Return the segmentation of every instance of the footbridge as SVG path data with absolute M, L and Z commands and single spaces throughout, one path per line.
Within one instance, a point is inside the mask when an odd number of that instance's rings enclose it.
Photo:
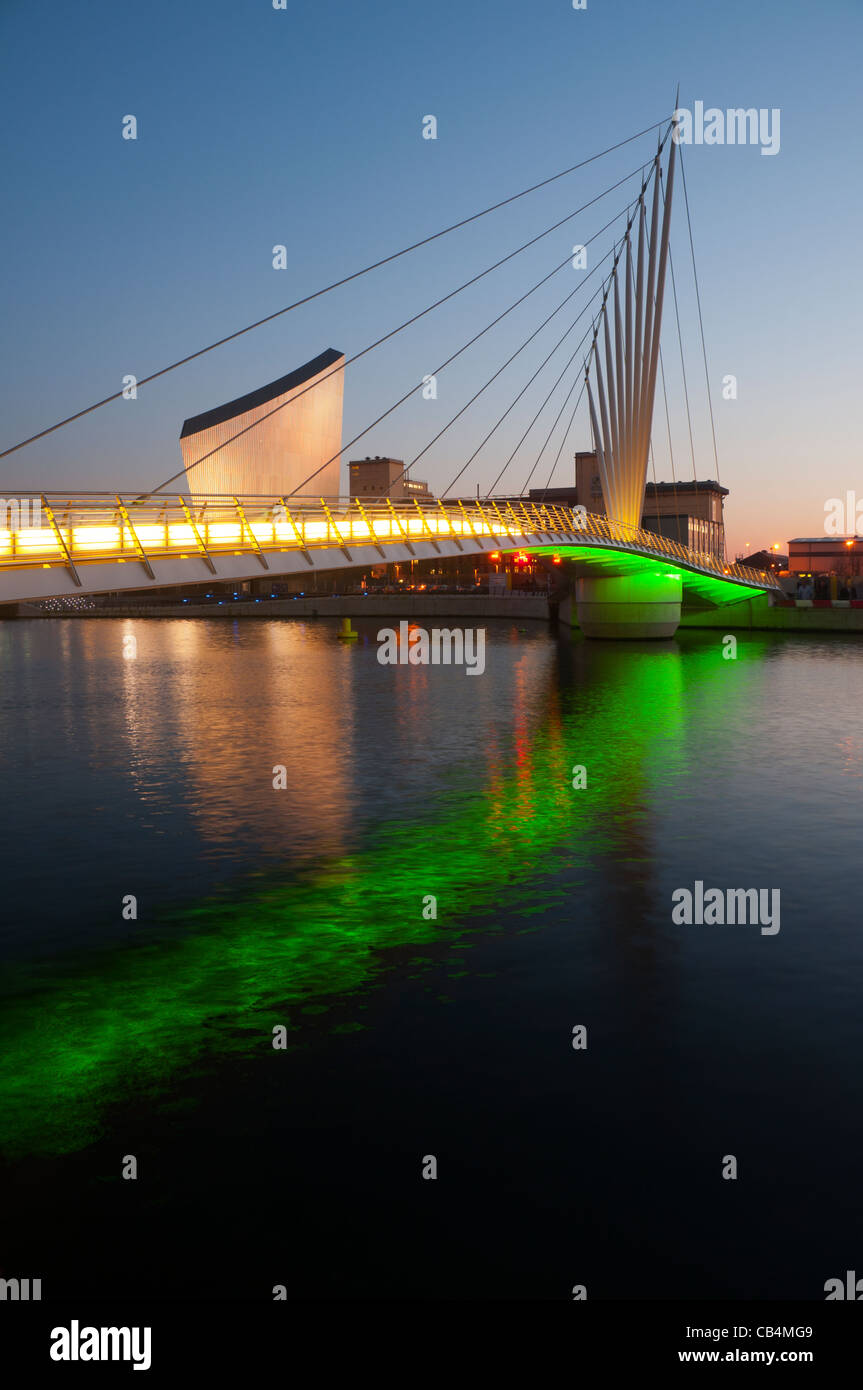
M 663 536 L 576 508 L 511 499 L 433 504 L 355 501 L 293 509 L 284 498 L 194 497 L 131 499 L 118 494 L 76 497 L 44 494 L 30 511 L 9 518 L 0 532 L 0 605 L 66 596 L 181 586 L 363 568 L 374 564 L 470 554 L 521 551 L 556 556 L 572 565 L 576 584 L 590 584 L 590 601 L 603 605 L 603 582 L 613 579 L 617 602 L 656 604 L 658 585 L 665 601 L 692 607 L 716 607 L 758 592 L 781 592 L 775 576 L 692 550 Z

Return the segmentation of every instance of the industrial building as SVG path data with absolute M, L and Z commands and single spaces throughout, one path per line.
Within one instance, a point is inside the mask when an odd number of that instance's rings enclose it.
M 357 497 L 361 500 L 382 500 L 388 497 L 394 501 L 415 499 L 421 503 L 435 500 L 426 482 L 411 479 L 405 468 L 403 460 L 386 457 L 376 456 L 358 460 L 352 460 L 349 464 L 349 493 L 351 498 Z
M 813 576 L 821 574 L 834 575 L 846 579 L 858 579 L 863 573 L 863 536 L 822 536 L 793 538 L 789 542 L 788 570 L 793 575 Z

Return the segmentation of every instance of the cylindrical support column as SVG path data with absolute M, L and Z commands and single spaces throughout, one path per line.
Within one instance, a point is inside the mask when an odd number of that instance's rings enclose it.
M 584 577 L 576 579 L 575 592 L 576 608 L 579 626 L 586 637 L 609 639 L 659 639 L 673 637 L 680 621 L 682 590 L 682 579 L 680 575 L 644 569 L 630 575 L 610 577 Z

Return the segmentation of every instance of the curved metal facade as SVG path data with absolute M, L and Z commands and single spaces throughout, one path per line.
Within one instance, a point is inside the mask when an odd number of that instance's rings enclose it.
M 311 473 L 327 464 L 303 490 L 308 497 L 334 499 L 339 496 L 344 371 L 339 369 L 345 355 L 329 348 L 302 367 L 253 392 L 185 421 L 180 440 L 186 475 L 184 490 L 187 495 L 235 495 L 277 497 L 293 493 Z

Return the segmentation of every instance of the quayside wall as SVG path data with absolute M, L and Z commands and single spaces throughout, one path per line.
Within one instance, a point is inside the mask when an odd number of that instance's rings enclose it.
M 291 598 L 205 602 L 128 604 L 50 611 L 28 603 L 0 606 L 0 618 L 244 618 L 372 617 L 391 620 L 424 618 L 437 620 L 498 618 L 547 622 L 559 610 L 542 594 L 507 594 L 492 596 L 468 594 L 377 595 L 311 596 Z M 727 632 L 750 630 L 784 631 L 789 633 L 830 632 L 849 634 L 863 633 L 863 601 L 814 601 L 772 605 L 766 593 L 715 609 L 683 610 L 680 628 L 721 630 Z M 568 600 L 562 601 L 559 613 L 561 624 L 576 631 L 578 626 Z

